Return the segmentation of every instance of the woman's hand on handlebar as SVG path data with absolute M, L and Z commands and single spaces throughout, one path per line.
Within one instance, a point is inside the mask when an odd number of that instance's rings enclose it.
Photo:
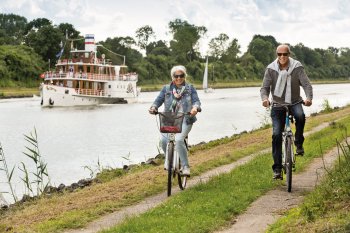
M 148 110 L 150 114 L 156 115 L 158 112 L 158 110 L 154 107 L 152 107 Z
M 200 109 L 196 108 L 198 107 L 193 107 L 190 112 L 191 117 L 192 116 L 195 116 L 199 111 L 200 113 Z

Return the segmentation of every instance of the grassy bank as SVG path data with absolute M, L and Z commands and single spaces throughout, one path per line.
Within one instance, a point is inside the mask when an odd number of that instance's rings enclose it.
M 169 199 L 162 205 L 138 217 L 134 217 L 127 220 L 122 224 L 118 226 L 101 232 L 121 232 L 125 233 L 144 232 L 151 232 L 210 232 L 226 224 L 237 215 L 241 213 L 255 200 L 260 196 L 277 185 L 284 185 L 284 181 L 278 182 L 272 181 L 270 167 L 271 161 L 270 154 L 265 154 L 242 166 L 235 169 L 231 172 L 211 179 L 208 183 L 199 185 L 189 189 L 181 194 Z M 313 159 L 322 155 L 319 146 L 322 145 L 322 149 L 326 151 L 334 147 L 336 144 L 335 138 L 341 138 L 344 134 L 344 128 L 350 129 L 350 117 L 347 118 L 334 125 L 312 135 L 305 144 L 305 148 L 307 152 L 307 156 L 298 159 L 297 170 L 299 172 L 303 170 Z M 283 226 L 280 232 L 286 232 Z
M 110 177 L 104 181 L 74 192 L 66 192 L 62 194 L 55 194 L 35 200 L 13 208 L 8 211 L 1 211 L 0 218 L 0 231 L 10 227 L 10 232 L 56 232 L 66 229 L 82 227 L 101 216 L 118 210 L 123 207 L 137 203 L 147 197 L 165 191 L 166 185 L 165 174 L 160 161 L 158 166 L 140 166 L 121 176 Z M 208 207 L 213 208 L 223 220 L 219 220 L 211 212 L 208 217 L 205 208 L 201 207 L 204 212 L 199 214 L 198 218 L 206 218 L 219 224 L 224 224 L 226 220 L 241 211 L 261 194 L 274 187 L 275 183 L 271 183 L 270 155 L 267 154 L 258 158 L 249 164 L 230 173 L 229 178 L 221 177 L 213 179 L 217 183 L 200 186 L 186 191 L 169 199 L 175 206 L 182 202 L 173 201 L 173 199 L 180 198 L 184 195 L 181 206 L 187 206 L 190 200 L 194 202 L 192 209 L 201 209 L 198 203 L 191 199 L 200 196 L 203 204 L 207 195 L 214 201 L 209 201 Z M 230 163 L 250 154 L 255 153 L 271 146 L 271 129 L 267 128 L 210 142 L 205 144 L 196 146 L 191 149 L 190 160 L 193 168 L 191 178 L 195 179 L 196 175 L 212 169 L 221 165 Z M 298 162 L 298 168 L 302 168 L 311 161 L 312 156 L 319 156 L 319 138 L 323 135 L 329 141 L 321 142 L 325 149 L 334 146 L 334 138 L 338 137 L 339 129 L 329 128 L 317 134 L 313 140 L 306 139 L 305 149 L 311 154 Z M 234 194 L 234 199 L 243 198 L 237 206 L 222 202 L 219 209 L 211 206 L 217 203 L 214 193 L 209 193 L 205 190 L 213 190 L 221 183 L 230 182 L 231 178 L 236 181 L 232 183 L 226 183 L 230 193 L 222 193 L 221 198 Z M 322 123 L 349 116 L 350 108 L 349 107 L 327 114 L 319 114 L 307 120 L 307 130 Z M 251 184 L 246 184 L 237 176 L 249 178 Z M 172 213 L 172 205 L 167 202 L 165 206 L 169 205 L 168 213 Z M 160 221 L 159 216 L 151 221 Z M 247 197 L 240 190 L 246 190 Z M 192 219 L 197 216 L 193 215 L 188 219 Z M 343 124 L 347 125 L 349 120 Z
M 16 98 L 29 97 L 33 97 L 33 95 L 39 95 L 39 87 L 35 88 L 27 88 L 21 87 L 23 88 L 1 88 L 0 91 L 0 99 L 3 98 Z

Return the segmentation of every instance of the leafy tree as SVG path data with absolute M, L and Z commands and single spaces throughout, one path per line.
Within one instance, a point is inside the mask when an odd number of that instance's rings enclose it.
M 155 38 L 155 34 L 151 26 L 145 25 L 147 26 L 140 27 L 142 28 L 137 29 L 136 33 L 136 37 L 138 40 L 137 44 L 142 50 L 146 50 L 148 43 L 149 45 L 149 41 L 151 38 Z
M 169 22 L 170 31 L 173 35 L 173 40 L 170 41 L 170 48 L 174 56 L 179 63 L 186 64 L 199 57 L 198 47 L 198 43 L 200 39 L 208 30 L 203 26 L 197 26 L 190 24 L 186 21 L 182 21 L 181 19 L 176 19 L 173 21 Z
M 240 52 L 240 46 L 237 39 L 233 39 L 229 45 L 227 49 L 223 55 L 221 60 L 225 63 L 228 63 L 233 64 L 238 62 L 238 55 Z
M 146 55 L 152 55 L 150 54 L 157 55 L 163 55 L 169 57 L 167 56 L 171 56 L 171 52 L 168 46 L 167 46 L 165 41 L 160 40 L 156 42 L 152 42 L 147 45 L 146 50 Z
M 76 39 L 80 37 L 80 32 L 76 30 L 72 24 L 66 23 L 62 23 L 58 25 L 58 28 L 62 34 L 66 36 L 67 39 Z
M 322 65 L 323 66 L 324 66 L 328 67 L 333 65 L 336 64 L 336 58 L 334 53 L 333 53 L 329 50 L 320 49 L 316 48 L 315 51 L 319 54 L 321 55 Z
M 247 74 L 247 76 L 243 78 L 245 79 L 262 79 L 264 74 L 264 71 L 266 66 L 264 65 L 253 56 L 249 53 L 245 53 L 240 60 L 241 60 L 240 64 L 242 68 L 246 70 Z
M 219 36 L 212 39 L 210 41 L 208 45 L 209 45 L 209 54 L 215 58 L 217 60 L 221 58 L 227 50 L 229 37 L 227 34 L 223 33 L 222 32 Z
M 265 36 L 261 35 L 254 35 L 252 41 L 259 38 L 260 39 L 261 39 L 270 43 L 274 49 L 277 48 L 278 45 L 282 43 L 278 43 L 274 37 L 269 35 Z
M 41 28 L 41 27 L 48 26 L 52 26 L 52 22 L 48 19 L 44 18 L 38 18 L 29 22 L 26 26 L 24 34 L 27 35 L 29 32 L 33 30 L 37 30 Z
M 269 40 L 264 40 L 263 38 L 259 37 L 256 36 L 250 43 L 248 47 L 248 51 L 251 55 L 255 57 L 255 59 L 262 63 L 265 66 L 275 59 L 275 50 L 276 46 Z
M 24 17 L 18 15 L 12 14 L 0 14 L 0 44 L 19 44 L 23 41 L 23 37 L 27 23 L 27 19 Z
M 0 77 L 2 77 L 0 80 L 0 86 L 4 87 L 13 86 L 25 86 L 30 87 L 37 86 L 39 81 L 39 74 L 43 72 L 44 67 L 44 63 L 40 56 L 35 53 L 33 49 L 28 47 L 24 45 L 15 46 L 11 45 L 4 45 L 0 47 Z
M 57 59 L 56 55 L 61 49 L 60 44 L 64 37 L 64 36 L 59 29 L 54 27 L 51 25 L 45 25 L 40 27 L 37 31 L 33 29 L 29 32 L 26 38 L 26 45 L 27 45 L 33 48 L 35 52 L 42 56 L 43 60 L 45 61 L 49 61 L 54 64 L 55 63 Z
M 126 63 L 131 69 L 135 69 L 135 65 L 142 59 L 142 54 L 136 50 L 132 48 L 135 44 L 136 44 L 134 39 L 130 37 L 117 37 L 113 38 L 109 38 L 104 42 L 100 42 L 104 47 L 119 55 L 109 54 L 111 58 L 114 63 L 123 63 L 123 57 L 124 55 L 126 59 Z

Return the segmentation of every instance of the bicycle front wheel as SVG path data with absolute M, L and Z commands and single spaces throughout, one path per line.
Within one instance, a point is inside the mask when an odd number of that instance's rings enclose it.
M 168 171 L 167 169 L 168 173 L 167 192 L 167 195 L 170 196 L 171 196 L 172 183 L 173 177 L 173 167 L 174 149 L 174 144 L 173 142 L 169 142 L 167 149 Z
M 285 166 L 286 176 L 287 188 L 288 192 L 291 192 L 292 186 L 292 171 L 293 167 L 292 154 L 292 141 L 290 137 L 287 137 L 286 140 L 286 157 Z
M 177 172 L 178 180 L 179 187 L 182 191 L 183 190 L 186 188 L 187 180 L 187 176 L 182 176 L 180 171 L 182 166 L 181 165 L 181 161 L 182 160 L 178 159 L 179 169 L 178 174 Z

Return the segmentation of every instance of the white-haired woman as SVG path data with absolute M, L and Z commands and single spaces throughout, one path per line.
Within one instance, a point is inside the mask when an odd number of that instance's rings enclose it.
M 175 139 L 176 143 L 176 149 L 179 154 L 183 166 L 182 173 L 184 175 L 190 175 L 190 168 L 188 160 L 187 150 L 185 145 L 184 140 L 190 132 L 192 128 L 193 123 L 197 120 L 195 116 L 200 109 L 201 104 L 196 90 L 192 85 L 186 82 L 187 73 L 185 67 L 181 65 L 173 67 L 170 72 L 172 80 L 171 83 L 164 86 L 148 111 L 152 114 L 156 112 L 160 106 L 164 103 L 164 112 L 181 112 L 185 113 L 189 112 L 191 114 L 185 116 L 182 127 L 182 132 L 177 134 Z M 167 134 L 162 134 L 161 140 L 161 144 L 164 154 L 166 150 L 166 146 L 168 142 Z

